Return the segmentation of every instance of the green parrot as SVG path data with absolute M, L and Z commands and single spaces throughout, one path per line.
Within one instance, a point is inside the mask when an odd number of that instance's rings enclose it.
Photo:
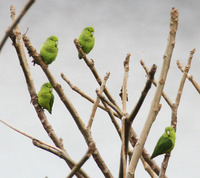
M 81 46 L 83 51 L 87 54 L 93 49 L 95 41 L 94 34 L 94 28 L 90 26 L 89 26 L 85 28 L 84 28 L 79 37 L 78 40 Z M 82 56 L 79 52 L 79 59 L 82 59 Z
M 47 64 L 47 65 L 52 63 L 55 59 L 57 55 L 58 51 L 58 37 L 54 36 L 49 36 L 51 37 L 48 37 L 42 46 L 40 50 L 40 54 L 42 57 L 45 64 Z
M 171 126 L 167 127 L 166 126 L 164 134 L 160 137 L 154 149 L 153 153 L 150 158 L 151 159 L 152 159 L 157 156 L 162 154 L 172 152 L 170 151 L 174 148 L 175 144 L 176 134 L 174 130 Z
M 39 92 L 38 93 L 38 102 L 40 106 L 44 109 L 48 110 L 51 115 L 52 111 L 52 108 L 54 100 L 53 89 L 52 85 L 48 82 L 46 83 L 44 83 L 41 88 Z

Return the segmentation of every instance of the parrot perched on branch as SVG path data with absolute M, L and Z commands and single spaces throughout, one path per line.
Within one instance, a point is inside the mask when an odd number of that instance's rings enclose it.
M 170 151 L 174 148 L 175 144 L 176 134 L 174 130 L 171 126 L 167 127 L 166 126 L 164 134 L 160 137 L 154 149 L 153 153 L 150 158 L 151 159 L 152 159 L 157 156 L 162 154 L 172 152 Z
M 82 48 L 83 52 L 85 52 L 87 54 L 93 49 L 95 41 L 94 34 L 94 28 L 90 26 L 85 28 L 84 28 L 79 37 L 78 40 Z M 82 59 L 82 56 L 79 52 L 79 59 Z
M 40 54 L 42 57 L 45 64 L 47 64 L 47 65 L 52 63 L 56 58 L 58 51 L 58 37 L 54 36 L 49 36 L 51 37 L 48 37 L 42 46 L 40 50 Z
M 48 82 L 46 83 L 44 83 L 41 88 L 39 92 L 38 93 L 38 102 L 40 106 L 44 109 L 48 110 L 48 111 L 51 115 L 52 111 L 52 108 L 54 100 L 53 89 L 52 85 Z

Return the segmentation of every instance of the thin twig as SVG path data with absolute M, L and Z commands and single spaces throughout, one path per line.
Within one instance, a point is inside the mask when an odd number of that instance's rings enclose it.
M 0 53 L 1 51 L 1 50 L 3 47 L 7 39 L 11 34 L 14 28 L 15 28 L 22 18 L 24 16 L 31 6 L 35 1 L 36 0 L 29 0 L 25 5 L 21 12 L 15 20 L 13 21 L 11 26 L 7 29 L 3 38 L 0 44 Z M 13 7 L 14 6 L 11 6 L 11 10 Z
M 67 79 L 65 75 L 62 73 L 61 74 L 61 78 L 62 76 L 63 80 L 67 82 L 67 83 L 70 87 L 70 88 L 79 94 L 86 99 L 92 103 L 93 103 L 96 101 L 93 99 L 82 91 L 76 86 L 75 86 L 71 83 L 72 82 L 68 80 L 70 79 Z M 99 102 L 98 107 L 106 111 L 106 109 L 103 105 L 102 106 Z M 112 113 L 117 117 L 119 117 L 119 115 L 115 112 Z
M 104 96 L 99 93 L 97 93 L 98 97 L 106 103 L 113 109 L 116 111 L 119 116 L 120 119 L 123 115 L 123 112 L 111 102 L 104 97 Z
M 114 125 L 117 132 L 120 138 L 121 138 L 121 129 L 114 116 L 114 114 L 112 110 L 110 108 L 106 103 L 103 99 L 102 101 L 102 98 L 100 98 L 102 103 L 103 103 L 104 106 L 110 117 L 113 124 Z M 99 93 L 96 94 L 99 95 Z
M 140 156 L 141 156 L 143 148 L 147 138 L 149 132 L 154 121 L 155 120 L 158 113 L 159 105 L 160 100 L 161 96 L 163 90 L 167 75 L 169 67 L 170 67 L 170 63 L 175 43 L 175 38 L 178 25 L 178 13 L 177 9 L 173 8 L 172 7 L 171 14 L 170 29 L 166 51 L 163 58 L 163 64 L 162 68 L 158 85 L 152 102 L 151 107 L 144 126 L 139 139 L 135 147 L 133 155 L 131 159 L 127 176 L 129 178 L 134 178 L 135 172 L 136 167 Z
M 181 80 L 180 83 L 176 98 L 175 102 L 171 108 L 172 112 L 171 126 L 173 127 L 176 132 L 177 124 L 177 114 L 178 108 L 183 91 L 184 86 L 187 76 L 188 73 L 191 66 L 191 62 L 193 57 L 194 52 L 195 54 L 195 49 L 194 49 L 190 51 L 190 55 L 189 56 L 187 65 L 185 67 L 183 75 Z M 165 174 L 168 164 L 170 156 L 170 154 L 166 154 L 162 163 L 161 168 L 160 174 L 159 177 L 162 178 L 166 175 Z
M 121 129 L 115 118 L 113 113 L 109 106 L 104 102 L 106 101 L 101 100 L 101 101 L 105 107 L 110 117 L 113 124 L 114 125 L 117 132 L 121 140 L 122 132 L 121 134 Z M 129 148 L 128 151 L 129 153 Z
M 123 116 L 121 120 L 122 126 L 122 132 L 121 137 L 122 141 L 121 152 L 120 166 L 119 177 L 122 178 L 126 178 L 126 172 L 127 156 L 128 144 L 127 145 L 125 144 L 126 140 L 127 139 L 127 144 L 129 139 L 125 138 L 125 132 L 126 128 L 125 126 L 126 120 L 128 116 L 128 114 L 126 112 L 126 106 L 128 98 L 127 95 L 127 84 L 129 69 L 130 53 L 128 53 L 125 60 L 124 61 L 124 73 L 123 84 L 121 92 L 122 104 L 122 108 Z M 127 146 L 127 148 L 125 147 L 126 146 Z
M 48 68 L 48 66 L 45 66 L 43 60 L 42 62 L 41 56 L 37 53 L 35 49 L 30 42 L 30 41 L 26 35 L 24 33 L 23 37 L 24 43 L 30 55 L 34 58 L 34 62 L 40 65 L 40 66 L 47 77 L 49 81 L 57 93 L 63 103 L 67 109 L 70 113 L 79 129 L 83 136 L 88 146 L 91 144 L 94 144 L 95 148 L 95 150 L 92 155 L 95 161 L 105 177 L 113 177 L 110 171 L 107 167 L 98 150 L 95 143 L 94 142 L 91 133 L 86 127 L 75 108 L 71 102 L 65 94 L 60 84 L 58 84 L 54 77 Z
M 101 86 L 102 82 L 102 81 L 94 65 L 94 61 L 93 60 L 89 61 L 82 49 L 80 44 L 79 43 L 77 39 L 74 39 L 74 43 L 79 53 L 82 55 L 85 62 L 90 69 L 99 85 Z M 107 88 L 108 87 L 105 87 L 104 92 L 109 100 L 118 108 L 119 108 L 119 107 L 114 99 L 111 95 Z
M 32 140 L 37 140 L 35 141 L 40 142 L 40 144 L 44 145 L 50 149 L 51 148 L 55 150 L 60 151 L 60 149 L 52 146 L 37 139 L 31 136 L 24 132 L 23 132 L 20 130 L 11 125 L 4 121 L 5 120 L 0 119 L 0 123 L 1 121 L 2 123 L 10 128 L 15 131 L 21 134 L 22 135 L 23 135 L 28 138 Z
M 100 97 L 99 99 L 98 94 L 95 102 L 94 102 L 91 115 L 90 114 L 90 118 L 88 122 L 87 129 L 89 129 L 90 131 L 94 118 L 98 105 L 100 101 Z M 107 72 L 104 78 L 104 80 L 101 85 L 100 88 L 99 92 L 98 89 L 96 92 L 100 93 L 101 94 L 102 94 L 105 88 L 105 85 L 108 78 L 109 78 L 110 72 Z
M 67 177 L 68 178 L 74 177 L 73 176 L 81 167 L 90 157 L 94 151 L 94 146 L 92 145 L 90 145 L 87 152 L 86 153 L 83 157 L 74 167 Z
M 146 82 L 146 84 L 137 103 L 136 105 L 131 112 L 127 121 L 127 124 L 130 125 L 131 125 L 137 114 L 142 105 L 144 100 L 147 95 L 148 92 L 151 87 L 151 85 L 154 79 L 154 76 L 156 72 L 157 66 L 155 65 L 154 64 L 149 72 L 148 76 L 149 76 Z
M 168 96 L 166 95 L 164 91 L 162 91 L 162 95 L 163 97 L 170 107 L 172 106 L 172 102 Z M 143 60 L 140 60 L 140 62 L 145 71 L 148 76 L 149 76 L 149 70 L 145 64 Z M 153 81 L 154 86 L 158 87 L 157 86 L 157 80 L 156 82 L 155 77 Z
M 189 80 L 193 85 L 199 93 L 200 95 L 200 86 L 194 79 L 192 75 L 187 74 L 187 77 Z
M 123 80 L 122 93 L 122 109 L 123 113 L 126 113 L 126 104 L 128 100 L 127 93 L 127 83 L 129 70 L 129 66 L 130 56 L 132 54 L 128 53 L 124 62 L 124 76 Z
M 189 80 L 191 82 L 198 92 L 200 95 L 200 85 L 194 80 L 193 76 L 187 73 L 187 77 Z M 184 72 L 184 68 L 182 64 L 178 59 L 177 61 L 177 65 L 179 69 L 183 72 Z
M 67 162 L 70 162 L 70 164 L 75 165 L 77 164 L 73 161 L 71 159 L 65 151 L 61 150 L 61 149 L 50 145 L 35 138 L 27 134 L 12 126 L 6 122 L 1 119 L 0 118 L 0 122 L 1 122 L 15 131 L 31 139 L 34 146 L 35 146 L 42 149 L 47 151 L 57 156 L 58 156 L 63 159 Z M 86 174 L 84 174 L 84 177 L 90 177 Z
M 75 169 L 73 168 L 79 163 L 74 162 L 65 151 L 60 149 L 47 144 L 39 140 L 35 139 L 33 139 L 32 142 L 33 144 L 39 148 L 40 148 L 49 152 L 57 156 L 58 156 L 63 159 L 67 162 L 68 162 L 71 164 L 75 166 L 71 169 Z M 79 173 L 77 172 L 76 171 L 76 176 L 78 177 L 82 177 L 86 178 L 85 177 L 89 178 L 90 177 L 86 174 L 84 174 L 83 175 L 84 171 L 81 176 L 80 174 L 82 172 L 82 171 L 80 168 L 79 171 L 80 173 Z
M 33 139 L 35 138 L 29 135 L 24 132 L 23 132 L 16 128 L 12 126 L 3 120 L 1 118 L 0 121 L 1 122 L 15 131 L 31 139 Z
M 182 93 L 186 78 L 187 78 L 187 75 L 189 71 L 191 66 L 191 62 L 193 57 L 193 55 L 195 52 L 195 47 L 194 49 L 190 51 L 190 55 L 189 56 L 187 66 L 186 64 L 185 69 L 181 80 L 179 88 L 175 102 L 177 106 L 178 107 L 181 97 Z

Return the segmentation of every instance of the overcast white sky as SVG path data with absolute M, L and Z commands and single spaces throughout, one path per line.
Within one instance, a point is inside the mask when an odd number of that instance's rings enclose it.
M 37 0 L 18 26 L 23 34 L 29 28 L 28 35 L 35 48 L 39 51 L 42 44 L 49 35 L 57 35 L 59 39 L 59 52 L 56 60 L 49 67 L 56 79 L 62 86 L 83 120 L 87 124 L 93 106 L 70 89 L 60 76 L 62 71 L 70 81 L 92 97 L 96 98 L 95 89 L 100 88 L 83 60 L 78 60 L 77 51 L 72 40 L 78 37 L 84 27 L 92 25 L 95 29 L 95 47 L 87 57 L 94 59 L 96 67 L 102 79 L 107 71 L 112 72 L 107 82 L 107 87 L 121 107 L 121 102 L 118 94 L 121 88 L 123 77 L 123 62 L 127 53 L 131 52 L 130 65 L 130 71 L 128 81 L 128 93 L 129 99 L 127 111 L 131 111 L 138 99 L 146 81 L 146 75 L 139 62 L 142 58 L 149 68 L 155 63 L 158 67 L 155 79 L 159 78 L 163 56 L 166 47 L 169 28 L 170 11 L 173 6 L 179 10 L 179 25 L 176 38 L 176 42 L 169 72 L 164 90 L 173 102 L 174 102 L 182 75 L 176 65 L 177 58 L 186 64 L 190 50 L 196 48 L 190 72 L 200 84 L 200 21 L 200 2 L 183 0 L 166 1 L 152 0 L 148 1 L 116 0 L 98 0 L 94 1 L 90 0 L 57 1 L 51 0 L 45 1 Z M 17 128 L 49 144 L 53 144 L 42 127 L 33 107 L 30 103 L 30 98 L 22 71 L 14 48 L 9 38 L 0 55 L 0 117 Z M 66 177 L 70 170 L 64 161 L 49 153 L 33 146 L 30 140 L 0 123 L 0 150 L 1 154 L 0 165 L 0 177 L 8 178 L 12 177 L 19 178 L 43 178 L 47 175 L 49 178 Z M 186 178 L 190 177 L 197 178 L 200 173 L 200 164 L 198 160 L 200 156 L 200 147 L 199 132 L 200 98 L 198 93 L 187 79 L 178 112 L 177 138 L 175 147 L 172 153 L 166 175 L 171 178 Z M 59 99 L 58 95 L 54 92 L 55 99 L 52 115 L 45 111 L 48 118 L 58 136 L 63 138 L 66 150 L 75 161 L 79 161 L 87 150 L 87 146 L 74 121 Z M 98 109 L 92 129 L 93 137 L 101 154 L 114 177 L 118 177 L 118 173 L 120 154 L 120 140 L 107 114 Z M 171 114 L 170 108 L 162 98 L 161 100 L 162 108 L 149 134 L 145 147 L 150 155 L 158 139 L 163 132 L 165 127 L 170 124 Z M 0 40 L 11 23 L 10 14 L 10 5 L 14 5 L 18 14 L 27 1 L 1 0 L 0 5 Z M 134 122 L 133 127 L 139 136 L 149 111 L 151 102 L 155 92 L 155 88 L 153 85 L 142 107 Z M 32 66 L 31 59 L 27 56 L 37 92 L 43 83 L 48 81 L 39 66 Z M 91 157 L 82 168 L 92 177 L 104 177 Z M 136 172 L 136 177 L 149 177 L 139 161 Z M 155 158 L 158 165 L 163 161 L 163 155 Z M 145 52 L 137 54 L 140 50 Z

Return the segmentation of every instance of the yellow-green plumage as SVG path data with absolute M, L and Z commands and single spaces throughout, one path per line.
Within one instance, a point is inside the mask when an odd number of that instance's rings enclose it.
M 40 55 L 42 56 L 43 60 L 45 63 L 46 64 L 51 64 L 56 58 L 58 51 L 58 37 L 54 36 L 51 36 L 47 38 L 45 42 L 42 46 L 40 50 Z
M 152 159 L 157 156 L 162 154 L 172 152 L 170 151 L 174 148 L 175 144 L 176 134 L 174 130 L 171 126 L 167 127 L 166 126 L 164 134 L 160 137 L 154 149 L 153 153 L 150 158 Z
M 94 28 L 89 26 L 89 27 L 84 28 L 79 37 L 78 40 L 81 46 L 83 51 L 87 54 L 93 49 L 95 41 L 94 34 Z M 82 56 L 79 52 L 79 59 L 82 59 Z
M 46 82 L 48 83 L 44 83 L 41 88 L 38 94 L 38 102 L 41 107 L 49 111 L 50 115 L 52 112 L 52 108 L 54 100 L 53 89 L 53 88 L 50 83 Z

